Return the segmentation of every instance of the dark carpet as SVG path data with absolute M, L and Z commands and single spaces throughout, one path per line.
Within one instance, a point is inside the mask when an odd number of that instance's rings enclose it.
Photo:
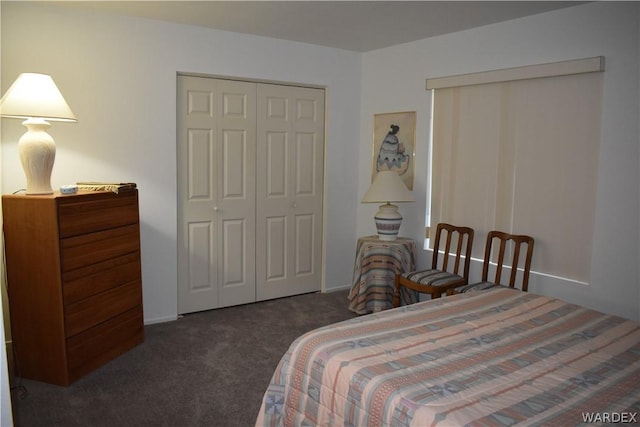
M 144 343 L 67 387 L 62 387 L 16 378 L 12 386 L 15 425 L 19 427 L 42 426 L 81 427 L 207 426 L 242 427 L 254 425 L 264 392 L 281 357 L 295 338 L 312 329 L 354 317 L 348 309 L 347 291 L 315 293 L 186 315 L 176 321 L 146 326 Z

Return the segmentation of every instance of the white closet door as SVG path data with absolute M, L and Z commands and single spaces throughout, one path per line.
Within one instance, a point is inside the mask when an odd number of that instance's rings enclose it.
M 257 97 L 257 204 L 256 247 L 257 301 L 321 290 L 322 249 L 322 216 L 324 141 L 324 90 L 267 84 L 258 84 Z
M 179 313 L 184 313 L 222 307 L 255 301 L 255 106 L 256 84 L 186 76 L 178 76 L 178 273 L 179 288 L 178 295 Z

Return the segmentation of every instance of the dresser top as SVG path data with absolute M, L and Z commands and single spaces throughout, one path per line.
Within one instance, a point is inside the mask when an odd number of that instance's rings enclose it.
M 64 194 L 58 191 L 54 191 L 52 194 L 32 195 L 28 195 L 24 193 L 6 194 L 1 197 L 4 199 L 8 199 L 12 198 L 21 199 L 32 199 L 36 200 L 41 199 L 50 199 L 48 200 L 57 199 L 97 198 L 112 197 L 122 197 L 131 196 L 137 194 L 137 189 L 132 190 L 127 190 L 117 193 L 110 191 L 92 191 L 80 190 L 72 194 Z

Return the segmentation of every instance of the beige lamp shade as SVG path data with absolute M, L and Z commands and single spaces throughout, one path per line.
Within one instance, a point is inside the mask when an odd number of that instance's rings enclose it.
M 383 203 L 374 217 L 379 239 L 389 241 L 396 240 L 402 221 L 402 217 L 398 210 L 397 206 L 390 203 L 409 202 L 414 202 L 415 200 L 412 193 L 408 189 L 398 174 L 394 171 L 381 171 L 376 176 L 371 186 L 361 201 L 367 203 Z
M 411 191 L 406 186 L 398 174 L 394 171 L 382 171 L 377 173 L 371 186 L 364 196 L 361 202 L 368 203 L 406 202 L 414 202 L 415 200 Z
M 27 182 L 26 194 L 49 194 L 53 193 L 50 183 L 51 174 L 55 158 L 55 143 L 53 139 L 46 131 L 51 125 L 46 121 L 60 121 L 75 122 L 76 118 L 50 76 L 45 74 L 23 73 L 18 78 L 10 87 L 0 100 L 0 113 L 2 117 L 26 119 L 23 124 L 28 130 L 20 139 L 18 143 L 20 156 Z
M 49 75 L 32 73 L 23 73 L 16 80 L 7 91 L 0 101 L 0 114 L 4 117 L 28 119 L 29 118 L 41 118 L 50 121 L 68 121 L 75 122 L 76 118 L 52 79 Z

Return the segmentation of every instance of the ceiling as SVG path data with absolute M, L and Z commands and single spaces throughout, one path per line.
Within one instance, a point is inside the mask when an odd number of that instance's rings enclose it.
M 569 1 L 239 1 L 49 1 L 45 3 L 112 13 L 129 15 L 171 22 L 212 28 L 363 52 L 435 36 L 577 5 L 585 2 Z

